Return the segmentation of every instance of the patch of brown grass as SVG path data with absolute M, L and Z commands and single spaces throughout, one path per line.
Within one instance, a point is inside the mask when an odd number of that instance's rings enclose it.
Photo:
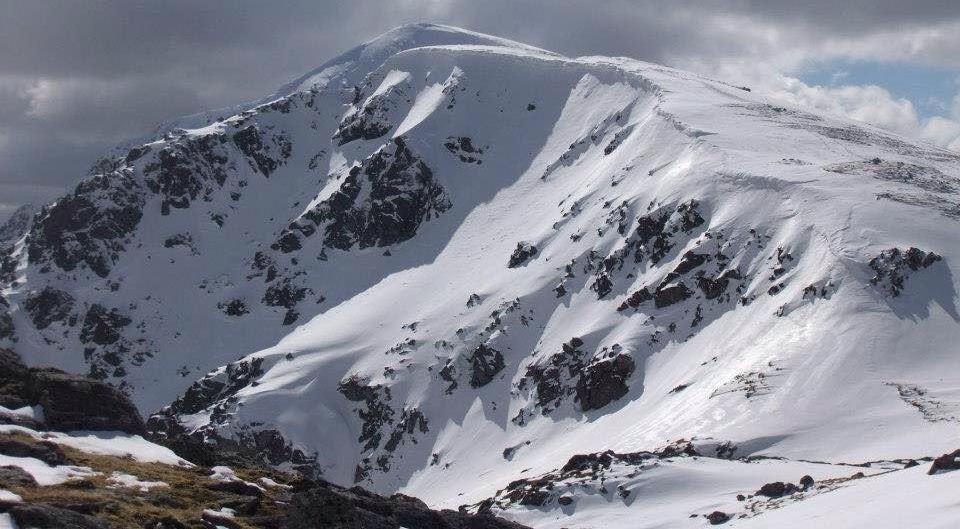
M 140 528 L 152 519 L 171 516 L 190 527 L 203 528 L 199 518 L 204 509 L 219 509 L 221 502 L 238 499 L 239 495 L 210 489 L 206 486 L 215 482 L 209 478 L 209 468 L 166 465 L 158 463 L 144 463 L 128 458 L 92 454 L 61 445 L 65 454 L 78 466 L 90 467 L 100 474 L 52 486 L 32 487 L 0 485 L 19 495 L 27 502 L 83 510 L 77 506 L 89 506 L 91 514 L 107 522 L 114 528 Z M 136 476 L 140 481 L 161 481 L 167 483 L 168 487 L 157 487 L 145 492 L 132 488 L 110 488 L 108 479 L 114 471 Z M 259 477 L 269 477 L 280 483 L 288 483 L 298 478 L 266 469 L 235 469 L 238 477 L 256 483 Z M 277 513 L 276 496 L 280 491 L 266 487 L 256 516 L 267 516 Z M 38 442 L 32 436 L 16 433 L 10 436 L 29 443 Z M 239 515 L 233 519 L 240 528 L 254 528 L 244 522 L 244 517 Z

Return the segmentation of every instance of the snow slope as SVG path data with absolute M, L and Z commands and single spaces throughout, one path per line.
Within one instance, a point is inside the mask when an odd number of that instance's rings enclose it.
M 329 480 L 415 495 L 442 507 L 479 502 L 519 477 L 547 472 L 576 454 L 648 450 L 693 437 L 724 443 L 726 458 L 758 455 L 846 464 L 927 456 L 953 449 L 960 431 L 960 379 L 957 356 L 957 220 L 960 216 L 960 155 L 857 123 L 778 104 L 748 90 L 673 69 L 621 58 L 569 57 L 439 25 L 399 27 L 283 87 L 274 97 L 217 121 L 192 117 L 120 157 L 103 161 L 74 193 L 41 211 L 6 259 L 2 293 L 14 331 L 4 335 L 26 360 L 82 370 L 126 384 L 145 412 L 178 399 L 151 422 L 162 431 L 238 444 L 278 466 L 318 467 Z M 679 466 L 665 480 L 683 482 L 712 469 Z M 649 526 L 671 525 L 677 506 Z

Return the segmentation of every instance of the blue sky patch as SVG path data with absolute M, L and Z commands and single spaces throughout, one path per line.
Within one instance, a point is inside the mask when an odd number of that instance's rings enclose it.
M 949 114 L 952 99 L 960 90 L 960 71 L 916 63 L 867 61 L 841 61 L 816 64 L 798 73 L 797 77 L 807 84 L 828 87 L 838 87 L 846 85 L 876 85 L 884 88 L 898 98 L 905 98 L 912 101 L 921 118 Z

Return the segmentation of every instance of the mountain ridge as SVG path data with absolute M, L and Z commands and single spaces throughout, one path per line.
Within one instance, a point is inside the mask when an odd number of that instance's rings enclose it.
M 15 334 L 4 335 L 31 363 L 52 363 L 123 383 L 146 413 L 172 402 L 149 425 L 172 442 L 235 444 L 281 468 L 313 469 L 336 483 L 356 482 L 380 492 L 404 491 L 445 507 L 484 501 L 522 472 L 548 473 L 557 461 L 592 452 L 654 450 L 686 438 L 730 458 L 768 456 L 836 462 L 892 461 L 948 451 L 955 444 L 960 406 L 950 339 L 957 327 L 954 223 L 960 215 L 960 155 L 861 124 L 777 103 L 748 90 L 677 70 L 623 58 L 569 58 L 487 36 L 415 24 L 370 41 L 280 89 L 291 92 L 210 123 L 170 126 L 161 136 L 100 165 L 73 193 L 44 209 L 5 258 L 1 301 Z

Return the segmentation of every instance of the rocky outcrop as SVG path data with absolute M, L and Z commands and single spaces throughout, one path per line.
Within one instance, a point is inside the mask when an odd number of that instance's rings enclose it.
M 408 146 L 402 136 L 394 139 L 350 171 L 338 190 L 284 230 L 272 248 L 287 253 L 297 250 L 302 246 L 302 238 L 321 232 L 324 246 L 344 250 L 353 248 L 382 247 L 394 245 L 412 238 L 421 224 L 450 209 L 451 204 L 446 192 L 437 180 L 432 171 Z
M 29 261 L 33 264 L 51 263 L 66 271 L 71 271 L 81 267 L 87 267 L 98 276 L 105 277 L 126 247 L 128 238 L 140 222 L 145 201 L 143 189 L 133 177 L 129 169 L 117 169 L 106 173 L 93 175 L 79 184 L 73 193 L 65 196 L 52 205 L 44 208 L 38 213 L 26 239 Z
M 92 516 L 71 510 L 48 505 L 28 504 L 14 504 L 8 508 L 8 512 L 18 527 L 37 529 L 108 529 L 111 527 L 107 523 Z
M 538 252 L 537 248 L 532 244 L 525 242 L 519 242 L 510 257 L 508 263 L 508 268 L 516 268 L 526 264 L 530 260 L 537 256 Z
M 599 409 L 625 396 L 628 392 L 627 382 L 635 368 L 635 363 L 619 344 L 603 348 L 591 357 L 582 348 L 585 342 L 577 336 L 561 346 L 561 350 L 542 361 L 528 366 L 524 377 L 517 382 L 517 389 L 521 391 L 532 389 L 536 397 L 535 404 L 545 416 L 561 405 L 563 401 L 571 396 L 583 412 Z M 523 425 L 525 413 L 522 409 L 514 421 Z
M 612 357 L 590 363 L 585 369 L 577 383 L 576 390 L 576 399 L 580 404 L 582 410 L 587 411 L 601 408 L 612 402 L 620 399 L 628 393 L 627 381 L 634 371 L 635 363 L 629 355 L 621 353 Z
M 904 283 L 913 273 L 926 268 L 941 260 L 940 256 L 932 252 L 927 252 L 914 247 L 903 250 L 893 248 L 883 251 L 869 262 L 869 266 L 876 274 L 869 282 L 894 298 L 899 296 L 905 288 Z
M 14 409 L 29 406 L 39 406 L 42 411 L 42 419 L 35 419 L 39 426 L 49 430 L 66 431 L 78 430 L 117 431 L 138 434 L 144 433 L 144 424 L 136 409 L 126 396 L 116 388 L 105 383 L 81 376 L 68 374 L 52 368 L 29 368 L 23 365 L 15 352 L 0 349 L 0 405 Z

